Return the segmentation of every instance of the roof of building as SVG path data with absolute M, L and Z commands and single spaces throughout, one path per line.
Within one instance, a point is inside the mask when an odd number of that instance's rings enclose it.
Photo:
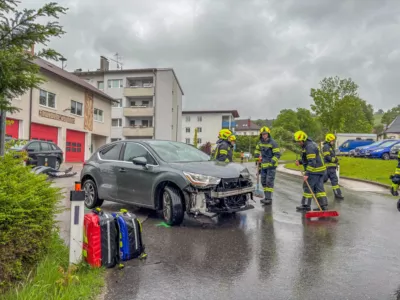
M 76 85 L 80 86 L 80 87 L 91 91 L 95 94 L 99 96 L 107 99 L 111 101 L 118 101 L 103 92 L 90 84 L 84 80 L 73 74 L 60 68 L 57 66 L 47 61 L 40 58 L 35 58 L 34 63 L 40 67 L 40 68 L 52 73 Z
M 232 114 L 234 118 L 238 118 L 239 116 L 239 114 L 237 110 L 200 110 L 198 111 L 182 111 L 182 114 Z
M 173 74 L 182 93 L 183 96 L 185 94 L 184 93 L 181 85 L 179 81 L 173 68 L 143 68 L 141 69 L 131 69 L 113 70 L 109 70 L 105 71 L 101 70 L 89 71 L 74 71 L 73 74 L 79 74 L 79 76 L 92 75 L 117 74 L 122 73 L 147 73 L 157 71 L 172 71 Z
M 394 119 L 394 120 L 388 127 L 384 132 L 385 133 L 400 133 L 400 115 Z
M 238 131 L 246 131 L 253 130 L 251 131 L 257 130 L 257 131 L 262 127 L 258 125 L 257 124 L 250 120 L 236 120 L 236 125 L 235 130 Z M 250 121 L 250 125 L 249 123 Z

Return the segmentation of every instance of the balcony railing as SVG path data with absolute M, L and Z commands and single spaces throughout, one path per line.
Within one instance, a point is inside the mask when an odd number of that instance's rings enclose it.
M 149 97 L 150 96 L 152 97 L 154 94 L 154 87 L 150 86 L 152 87 L 128 87 L 124 88 L 124 96 L 127 97 L 138 97 L 145 96 Z
M 133 136 L 144 137 L 153 136 L 154 128 L 140 125 L 136 125 L 134 126 L 124 127 L 123 130 L 123 135 L 126 136 Z
M 123 115 L 126 117 L 134 117 L 149 116 L 153 116 L 154 114 L 154 107 L 140 106 L 132 106 L 130 107 L 125 107 L 123 110 Z
M 230 121 L 222 121 L 222 128 L 229 128 L 227 129 L 231 128 L 231 129 L 236 127 L 236 122 L 234 121 L 228 122 Z

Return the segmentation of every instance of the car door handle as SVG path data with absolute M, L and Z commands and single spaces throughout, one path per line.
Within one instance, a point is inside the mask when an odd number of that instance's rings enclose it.
M 126 169 L 125 168 L 121 168 L 120 167 L 119 172 L 126 172 Z

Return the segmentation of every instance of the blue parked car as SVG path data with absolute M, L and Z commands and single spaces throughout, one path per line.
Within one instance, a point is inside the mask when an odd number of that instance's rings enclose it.
M 388 160 L 390 159 L 390 155 L 391 149 L 394 145 L 400 144 L 400 140 L 390 140 L 392 141 L 387 141 L 379 146 L 375 148 L 369 149 L 366 152 L 366 156 L 372 158 L 377 158 L 381 159 Z
M 375 142 L 372 140 L 346 140 L 343 144 L 338 147 L 338 154 L 344 155 L 348 155 L 349 154 L 351 150 L 353 150 L 358 147 L 362 146 L 366 146 L 371 144 Z
M 355 150 L 355 155 L 353 156 L 360 157 L 365 157 L 366 155 L 366 151 L 372 149 L 374 149 L 378 147 L 384 143 L 389 141 L 393 141 L 394 140 L 387 139 L 385 140 L 383 140 L 377 141 L 371 144 L 366 146 L 358 147 Z

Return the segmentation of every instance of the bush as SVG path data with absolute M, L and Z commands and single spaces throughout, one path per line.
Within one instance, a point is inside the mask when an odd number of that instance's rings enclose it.
M 60 189 L 52 187 L 50 182 L 46 181 L 46 176 L 33 174 L 30 168 L 23 165 L 23 157 L 19 158 L 15 158 L 15 154 L 11 152 L 7 152 L 4 157 L 0 157 L 0 293 L 24 277 L 46 252 L 48 248 L 55 222 L 54 215 L 60 211 L 57 207 L 57 203 L 61 195 Z

